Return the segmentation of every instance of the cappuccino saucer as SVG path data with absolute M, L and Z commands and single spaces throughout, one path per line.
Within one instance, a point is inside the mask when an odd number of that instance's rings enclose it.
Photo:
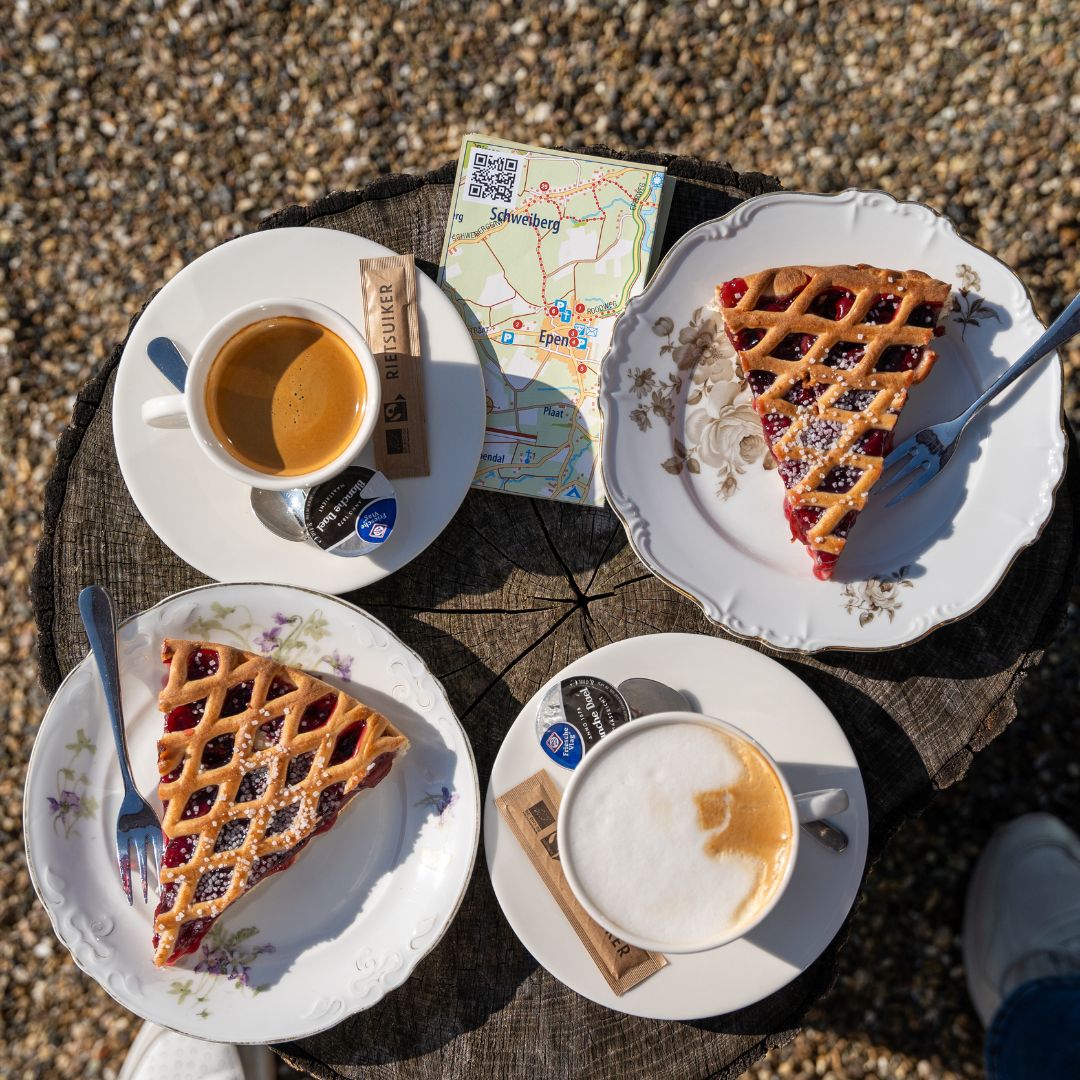
M 573 662 L 540 688 L 511 725 L 494 763 L 484 807 L 484 846 L 491 881 L 502 911 L 524 946 L 545 969 L 573 990 L 594 1002 L 627 1014 L 666 1020 L 692 1020 L 729 1013 L 758 1002 L 793 980 L 819 957 L 841 928 L 858 893 L 866 861 L 869 824 L 865 790 L 853 750 L 829 709 L 800 679 L 777 662 L 742 645 L 714 637 L 675 633 L 643 636 L 612 643 Z M 794 792 L 841 786 L 848 792 L 849 808 L 832 819 L 849 837 L 848 849 L 837 855 L 803 833 L 790 883 L 771 913 L 744 937 L 708 952 L 667 955 L 668 965 L 619 997 L 610 989 L 494 804 L 494 799 L 542 768 L 562 790 L 572 774 L 543 752 L 536 733 L 536 711 L 546 691 L 560 679 L 586 673 L 616 684 L 637 676 L 657 679 L 682 692 L 701 713 L 730 721 L 768 749 Z
M 173 340 L 187 361 L 206 332 L 228 313 L 244 305 L 270 296 L 290 296 L 314 301 L 338 311 L 356 327 L 365 325 L 357 260 L 393 255 L 391 250 L 359 236 L 325 228 L 301 227 L 268 230 L 234 239 L 200 256 L 170 279 L 151 300 L 132 329 L 118 367 L 113 396 L 113 428 L 118 464 L 136 507 L 160 539 L 182 559 L 207 576 L 220 581 L 257 580 L 340 594 L 372 584 L 405 565 L 427 548 L 444 529 L 467 494 L 477 466 L 485 428 L 486 409 L 482 368 L 469 332 L 449 298 L 424 273 L 416 273 L 428 431 L 429 476 L 394 479 L 398 515 L 392 539 L 370 555 L 345 559 L 309 544 L 294 543 L 271 533 L 256 517 L 250 505 L 250 488 L 217 468 L 200 449 L 189 429 L 150 428 L 141 418 L 142 403 L 174 389 L 147 357 L 147 344 L 159 336 Z M 355 462 L 374 469 L 374 447 L 369 443 Z

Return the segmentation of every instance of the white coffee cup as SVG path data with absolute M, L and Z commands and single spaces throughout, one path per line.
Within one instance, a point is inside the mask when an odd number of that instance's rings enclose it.
M 667 712 L 639 718 L 607 735 L 585 755 L 574 771 L 563 794 L 558 817 L 558 839 L 561 867 L 574 896 L 597 923 L 617 938 L 647 951 L 663 953 L 694 953 L 714 949 L 744 936 L 765 919 L 777 904 L 790 882 L 798 854 L 799 842 L 799 823 L 842 812 L 848 805 L 847 792 L 839 788 L 794 795 L 773 757 L 746 732 L 725 721 L 690 712 Z M 582 791 L 586 790 L 597 767 L 618 748 L 646 732 L 666 727 L 687 724 L 713 729 L 748 744 L 758 752 L 774 773 L 785 801 L 791 828 L 786 865 L 771 894 L 746 918 L 720 932 L 705 934 L 693 941 L 664 940 L 659 925 L 655 937 L 636 933 L 619 924 L 596 904 L 582 881 L 574 849 L 574 815 Z M 642 792 L 640 825 L 645 828 L 665 828 L 650 820 L 645 794 Z
M 153 427 L 189 427 L 201 449 L 216 466 L 231 477 L 252 487 L 274 490 L 313 486 L 330 479 L 349 465 L 374 435 L 381 404 L 381 387 L 379 370 L 367 343 L 351 322 L 338 312 L 320 303 L 300 298 L 267 298 L 235 309 L 214 325 L 198 344 L 189 365 L 183 393 L 152 398 L 142 403 L 142 421 Z M 207 415 L 205 396 L 207 378 L 214 361 L 222 348 L 236 333 L 255 322 L 274 317 L 296 317 L 316 323 L 337 335 L 354 355 L 363 373 L 366 386 L 363 412 L 355 435 L 335 458 L 318 469 L 299 475 L 277 476 L 248 467 L 233 456 L 214 432 Z

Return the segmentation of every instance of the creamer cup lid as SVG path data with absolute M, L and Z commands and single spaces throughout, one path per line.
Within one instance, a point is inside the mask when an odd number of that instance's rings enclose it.
M 311 489 L 307 496 L 304 507 L 304 525 L 309 539 L 319 547 L 337 556 L 354 557 L 368 554 L 377 550 L 390 538 L 396 522 L 397 502 L 393 486 L 383 473 L 354 464 L 335 477 Z
M 554 762 L 567 769 L 575 769 L 587 751 L 613 730 L 631 719 L 630 709 L 620 692 L 610 683 L 596 676 L 582 675 L 563 679 L 549 688 L 538 707 L 535 726 L 541 749 Z

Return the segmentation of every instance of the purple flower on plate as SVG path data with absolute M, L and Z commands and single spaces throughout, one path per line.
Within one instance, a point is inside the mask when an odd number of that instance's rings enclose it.
M 69 815 L 78 815 L 81 809 L 82 799 L 77 792 L 65 789 L 60 792 L 60 798 L 47 797 L 51 813 L 65 820 Z
M 275 951 L 272 943 L 245 947 L 244 942 L 258 933 L 257 927 L 249 927 L 231 934 L 224 933 L 216 934 L 209 939 L 210 943 L 201 946 L 202 958 L 194 967 L 196 972 L 217 976 L 221 976 L 243 988 L 251 988 L 251 964 L 261 955 Z
M 259 650 L 264 653 L 271 653 L 277 646 L 282 624 L 279 624 L 265 631 L 256 638 L 254 643 Z
M 429 792 L 415 805 L 432 807 L 440 818 L 456 803 L 458 796 L 447 787 L 443 785 L 439 792 Z
M 324 658 L 337 676 L 343 679 L 349 679 L 351 675 L 351 666 L 353 661 L 353 657 L 341 654 L 335 649 L 330 655 Z
M 276 624 L 280 627 L 288 624 L 292 621 L 294 617 L 287 616 L 280 612 L 276 612 L 273 617 Z

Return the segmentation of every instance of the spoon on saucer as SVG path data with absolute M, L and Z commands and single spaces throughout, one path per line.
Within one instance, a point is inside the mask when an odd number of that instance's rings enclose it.
M 253 512 L 262 525 L 279 538 L 293 542 L 312 542 L 304 521 L 305 507 L 312 489 L 298 487 L 281 490 L 270 490 L 251 487 L 249 499 Z M 147 345 L 147 355 L 154 365 L 178 391 L 183 392 L 186 383 L 187 363 L 174 341 L 166 336 L 153 338 Z M 371 470 L 363 470 L 369 474 L 364 481 L 365 486 L 379 476 L 380 480 L 369 487 L 369 498 L 393 499 L 393 487 L 379 474 L 371 474 Z M 379 543 L 389 536 L 391 526 L 384 526 L 382 532 L 377 534 Z M 357 554 L 355 542 L 349 550 L 340 550 L 336 553 L 346 555 Z M 361 549 L 366 552 L 372 545 L 360 544 Z
M 288 541 L 299 542 L 305 541 L 308 537 L 303 521 L 304 509 L 308 493 L 305 488 L 293 488 L 277 491 L 255 488 L 250 489 L 250 504 L 255 515 L 264 527 L 280 538 Z
M 683 693 L 657 680 L 637 677 L 625 680 L 617 686 L 635 718 L 657 712 L 678 711 L 697 711 Z M 839 853 L 845 851 L 849 841 L 846 833 L 833 823 L 822 818 L 800 823 L 803 829 L 830 850 Z

